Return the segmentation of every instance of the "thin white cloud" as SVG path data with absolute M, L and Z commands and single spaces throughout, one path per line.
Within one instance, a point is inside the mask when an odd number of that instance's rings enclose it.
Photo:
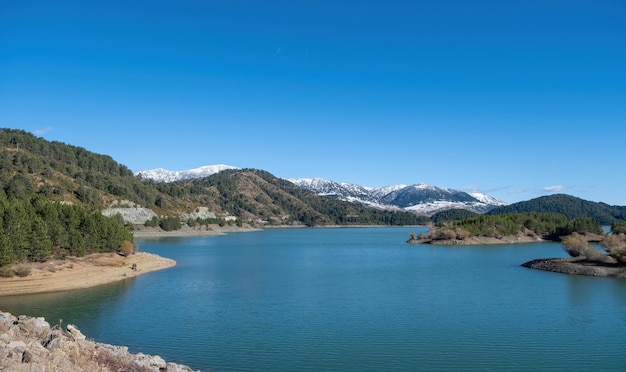
M 275 54 L 276 55 L 280 55 L 282 51 L 282 50 L 280 47 L 276 49 Z
M 53 127 L 51 126 L 49 126 L 47 127 L 34 130 L 34 134 L 39 135 L 43 135 L 53 130 Z
M 520 194 L 525 193 L 528 191 L 524 189 L 515 189 L 510 191 L 509 190 L 509 194 Z
M 485 188 L 480 185 L 481 184 L 478 184 L 474 185 L 470 185 L 464 188 L 464 192 L 465 191 L 469 193 L 483 193 L 488 194 L 505 190 L 509 188 L 511 186 L 496 186 L 489 188 Z
M 553 185 L 551 186 L 547 186 L 542 189 L 545 191 L 552 192 L 561 191 L 565 189 L 566 187 L 563 185 Z
M 467 192 L 481 192 L 481 190 L 480 185 L 471 185 L 465 188 L 466 193 Z

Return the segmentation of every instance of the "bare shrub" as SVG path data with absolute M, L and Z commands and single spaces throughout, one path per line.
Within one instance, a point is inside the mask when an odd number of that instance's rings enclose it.
M 95 256 L 90 259 L 91 263 L 95 266 L 122 266 L 126 263 L 124 258 L 117 255 L 110 256 L 104 255 L 100 255 L 102 256 Z
M 137 245 L 125 239 L 122 243 L 118 252 L 123 256 L 127 257 L 135 253 L 137 248 Z
M 21 277 L 25 277 L 30 275 L 31 273 L 31 269 L 29 266 L 25 265 L 20 265 L 16 267 L 13 270 L 17 276 Z
M 6 266 L 2 266 L 4 267 L 0 267 L 0 277 L 6 278 L 10 278 L 14 276 L 15 274 L 13 270 L 10 267 Z
M 605 261 L 604 259 L 606 255 L 592 247 L 588 242 L 586 238 L 582 235 L 577 233 L 572 234 L 561 241 L 567 253 L 572 257 L 579 257 L 594 261 Z
M 626 264 L 626 235 L 622 234 L 612 234 L 605 237 L 600 244 L 606 248 L 610 256 L 616 259 L 618 263 L 622 264 Z
M 437 238 L 441 240 L 454 240 L 456 237 L 456 232 L 450 229 L 442 229 L 437 231 Z
M 102 370 L 121 371 L 126 371 L 147 372 L 152 371 L 152 369 L 138 365 L 131 360 L 119 357 L 114 355 L 109 351 L 104 349 L 99 349 L 94 352 L 90 359 L 98 365 Z
M 462 229 L 458 229 L 455 231 L 456 237 L 456 239 L 463 240 L 469 237 L 470 235 L 471 234 L 467 231 Z

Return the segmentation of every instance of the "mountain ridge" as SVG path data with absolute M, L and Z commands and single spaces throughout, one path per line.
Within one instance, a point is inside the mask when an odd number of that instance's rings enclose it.
M 438 212 L 451 209 L 466 209 L 478 213 L 485 213 L 497 207 L 508 204 L 484 193 L 470 193 L 445 187 L 438 187 L 422 183 L 409 185 L 399 184 L 376 188 L 345 182 L 340 182 L 319 178 L 286 178 L 286 180 L 304 189 L 311 191 L 320 196 L 324 196 L 350 202 L 363 204 L 374 208 L 393 210 L 403 210 L 421 214 L 431 215 Z M 175 182 L 206 177 L 230 169 L 241 169 L 237 167 L 222 164 L 218 164 L 180 171 L 171 171 L 161 168 L 134 172 L 138 176 L 158 182 Z
M 508 204 L 488 195 L 480 193 L 469 193 L 455 189 L 434 186 L 422 183 L 410 185 L 399 184 L 377 188 L 373 188 L 342 182 L 338 182 L 316 178 L 291 178 L 287 180 L 303 188 L 314 192 L 319 195 L 331 196 L 343 200 L 360 203 L 384 209 L 393 209 L 410 211 L 421 214 L 431 215 L 437 212 L 450 209 L 466 209 L 478 213 L 485 213 L 497 207 Z
M 172 171 L 162 168 L 158 168 L 146 170 L 138 171 L 134 173 L 136 176 L 140 176 L 144 179 L 149 179 L 158 182 L 173 182 L 190 179 L 206 177 L 228 169 L 239 169 L 241 168 L 223 164 L 218 164 L 214 165 L 208 165 L 186 170 L 176 171 Z

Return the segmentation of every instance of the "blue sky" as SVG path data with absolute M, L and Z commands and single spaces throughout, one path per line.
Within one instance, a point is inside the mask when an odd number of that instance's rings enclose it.
M 317 177 L 375 187 L 397 184 L 422 183 L 468 191 L 480 191 L 511 203 L 553 193 L 566 193 L 589 200 L 626 206 L 626 2 L 617 0 L 569 1 L 235 1 L 25 1 L 0 2 L 0 127 L 24 129 L 46 138 L 106 154 L 135 171 L 160 167 L 177 171 L 216 163 L 263 169 L 279 177 Z

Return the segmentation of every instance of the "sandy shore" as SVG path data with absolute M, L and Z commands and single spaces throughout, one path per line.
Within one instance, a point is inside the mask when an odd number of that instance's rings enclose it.
M 145 252 L 140 252 L 128 257 L 123 257 L 114 253 L 96 254 L 78 258 L 69 258 L 65 260 L 52 260 L 45 263 L 32 263 L 20 265 L 30 267 L 31 273 L 25 277 L 0 278 L 0 296 L 53 292 L 87 288 L 110 283 L 129 278 L 153 271 L 159 270 L 174 266 L 176 261 Z M 136 270 L 132 269 L 132 264 L 136 264 Z
M 69 258 L 65 260 L 53 260 L 43 263 L 35 263 L 19 264 L 13 266 L 25 266 L 30 269 L 30 275 L 23 277 L 0 278 L 0 296 L 53 292 L 88 288 L 111 283 L 140 275 L 146 273 L 174 266 L 176 261 L 145 252 L 140 252 L 128 257 L 123 257 L 114 253 L 96 254 L 78 258 Z M 247 227 L 228 226 L 222 227 L 216 226 L 209 229 L 194 229 L 187 227 L 179 230 L 167 232 L 160 229 L 146 228 L 132 232 L 136 238 L 187 237 L 220 235 L 233 232 L 239 232 L 258 231 L 259 229 Z M 132 269 L 132 264 L 136 264 L 136 270 Z

